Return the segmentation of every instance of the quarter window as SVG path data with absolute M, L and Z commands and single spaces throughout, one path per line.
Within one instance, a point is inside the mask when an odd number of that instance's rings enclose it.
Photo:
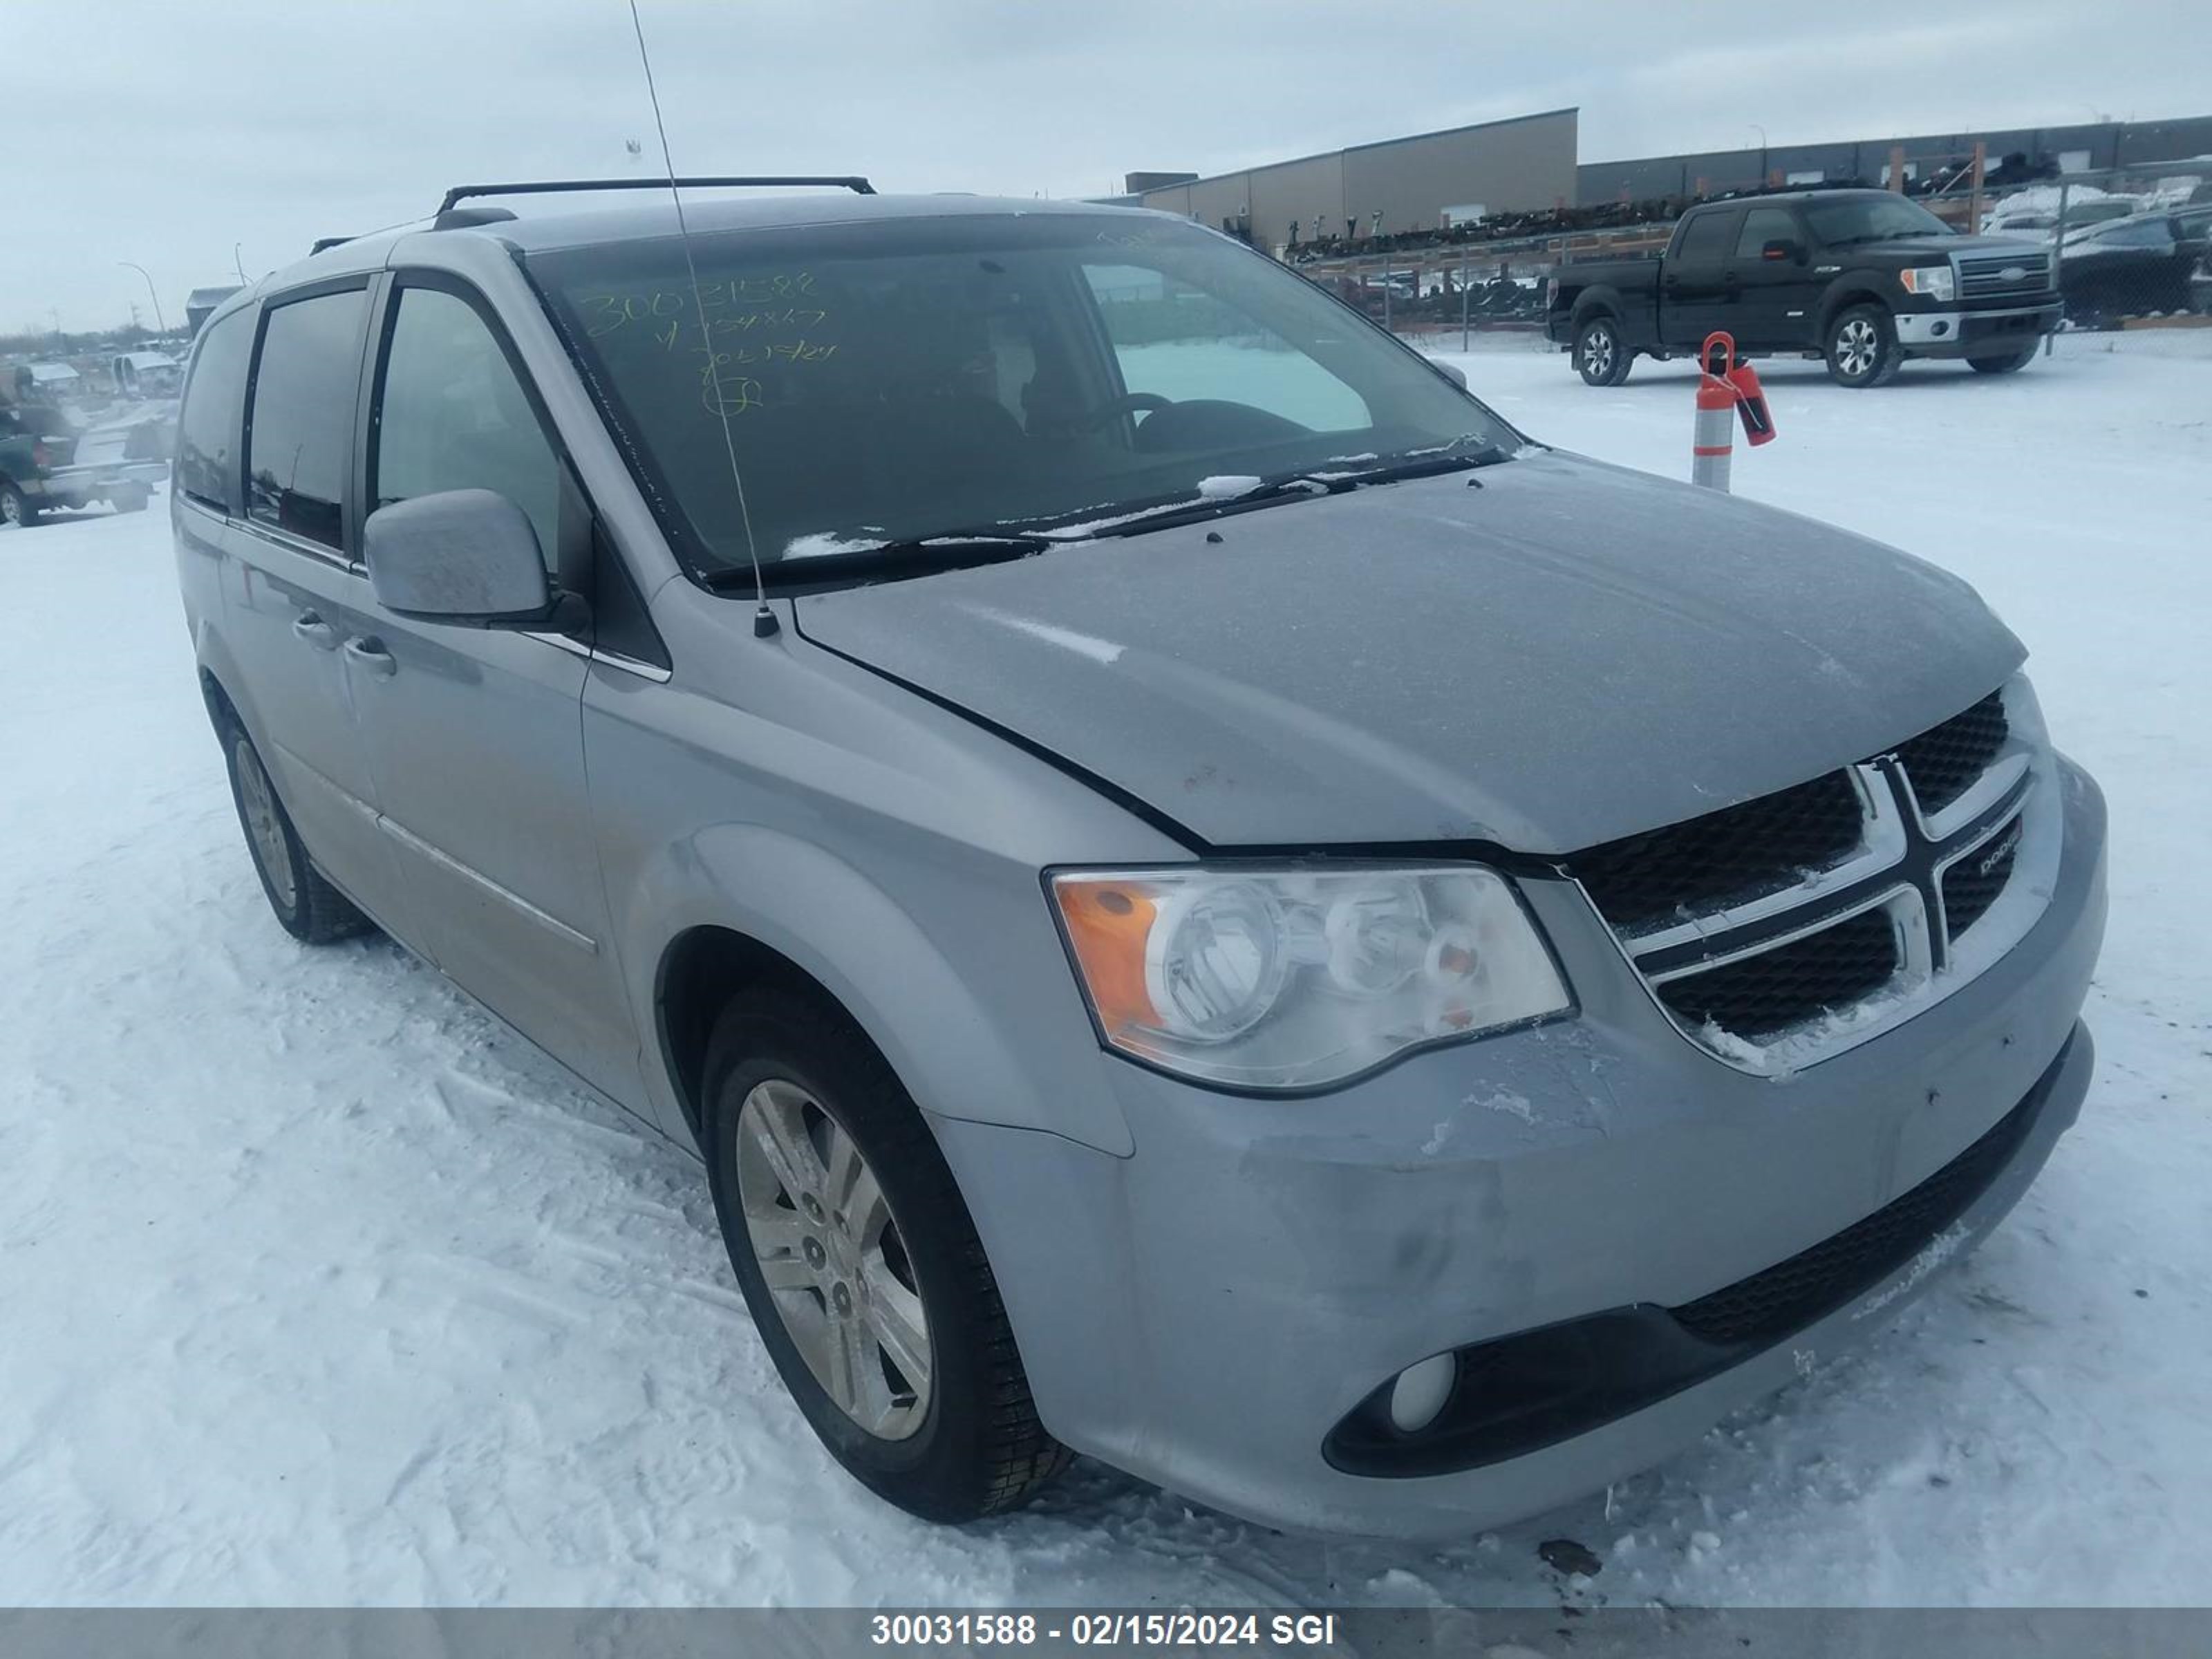
M 1692 217 L 1684 223 L 1672 257 L 1680 261 L 1718 261 L 1727 246 L 1727 234 L 1734 216 L 1725 211 L 1717 211 Z
M 356 289 L 311 297 L 277 307 L 267 312 L 248 424 L 248 514 L 252 520 L 335 549 L 343 549 L 345 483 L 350 463 L 366 290 Z
M 211 325 L 198 344 L 177 429 L 176 488 L 185 495 L 227 514 L 235 512 L 238 443 L 252 337 L 253 312 L 249 308 L 234 312 Z
M 561 465 L 507 357 L 480 315 L 466 301 L 442 289 L 413 286 L 402 289 L 387 349 L 374 427 L 371 494 L 376 506 L 464 487 L 490 489 L 506 497 L 530 518 L 549 568 L 557 560 Z

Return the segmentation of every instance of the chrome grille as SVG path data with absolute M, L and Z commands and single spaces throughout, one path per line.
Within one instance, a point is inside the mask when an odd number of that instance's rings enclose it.
M 2032 695 L 2018 682 L 1885 752 L 1796 787 L 1691 821 L 1590 848 L 1566 861 L 1664 1012 L 1692 1039 L 1746 1070 L 1775 1072 L 1814 1060 L 1875 1033 L 1950 988 L 1946 975 L 1960 948 L 1982 965 L 2005 928 L 1984 921 L 2014 884 L 2027 839 L 2057 807 L 2031 801 L 2042 746 Z
M 2048 252 L 2025 251 L 2001 255 L 1960 258 L 1958 261 L 1959 292 L 1962 301 L 2043 295 L 2051 289 L 2050 258 Z

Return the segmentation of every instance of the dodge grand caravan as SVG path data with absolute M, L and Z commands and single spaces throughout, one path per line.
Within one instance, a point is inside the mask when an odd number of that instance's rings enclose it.
M 951 1521 L 1017 1504 L 1079 1451 L 1237 1514 L 1300 1528 L 1437 1536 L 1544 1509 L 1650 1463 L 1888 1317 L 2017 1200 L 2083 1101 L 2092 1047 L 2077 1018 L 2102 933 L 2104 812 L 2096 786 L 2051 745 L 2017 641 L 1960 580 L 1856 536 L 1534 444 L 1425 361 L 1268 258 L 1176 218 L 1123 210 L 857 193 L 693 200 L 688 246 L 667 203 L 580 212 L 471 207 L 323 252 L 233 298 L 203 331 L 189 374 L 172 508 L 185 611 L 250 853 L 278 921 L 308 943 L 380 927 L 611 1097 L 702 1155 L 738 1281 L 798 1409 L 847 1469 L 895 1504 Z

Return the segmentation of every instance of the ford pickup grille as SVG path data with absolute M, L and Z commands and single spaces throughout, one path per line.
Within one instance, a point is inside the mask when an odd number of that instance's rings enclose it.
M 1964 301 L 2041 295 L 2051 289 L 2050 257 L 2046 252 L 2026 252 L 1961 258 L 1958 262 L 1960 297 Z
M 1664 1011 L 1693 1040 L 1747 1070 L 1772 1071 L 1812 1061 L 1885 1028 L 1956 982 L 1949 970 L 1962 944 L 1981 965 L 2002 939 L 1977 933 L 2014 883 L 2027 837 L 2045 817 L 2033 800 L 2037 754 L 2018 736 L 2002 690 L 1884 752 L 1797 786 L 1678 824 L 1589 848 L 1565 861 Z M 1895 1019 L 1868 1006 L 1883 998 L 1895 1002 Z

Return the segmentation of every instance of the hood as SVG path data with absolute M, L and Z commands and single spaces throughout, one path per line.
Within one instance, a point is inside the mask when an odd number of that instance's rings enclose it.
M 1892 549 L 1800 517 L 1585 459 L 1543 453 L 1501 466 L 1288 503 L 1204 525 L 1072 545 L 1026 560 L 798 599 L 800 635 L 1002 726 L 1139 799 L 1217 848 L 1485 840 L 1526 853 L 1557 854 L 1703 814 L 1879 752 L 1965 708 L 2004 682 L 2025 651 L 1964 582 Z
M 2010 253 L 2044 254 L 2049 252 L 2045 245 L 2017 234 L 1991 234 L 1970 236 L 1932 234 L 1928 235 L 1882 241 L 1857 247 L 1836 251 L 1842 254 L 1876 254 L 1901 260 L 1923 259 L 1945 263 L 1954 257 L 1985 257 Z

